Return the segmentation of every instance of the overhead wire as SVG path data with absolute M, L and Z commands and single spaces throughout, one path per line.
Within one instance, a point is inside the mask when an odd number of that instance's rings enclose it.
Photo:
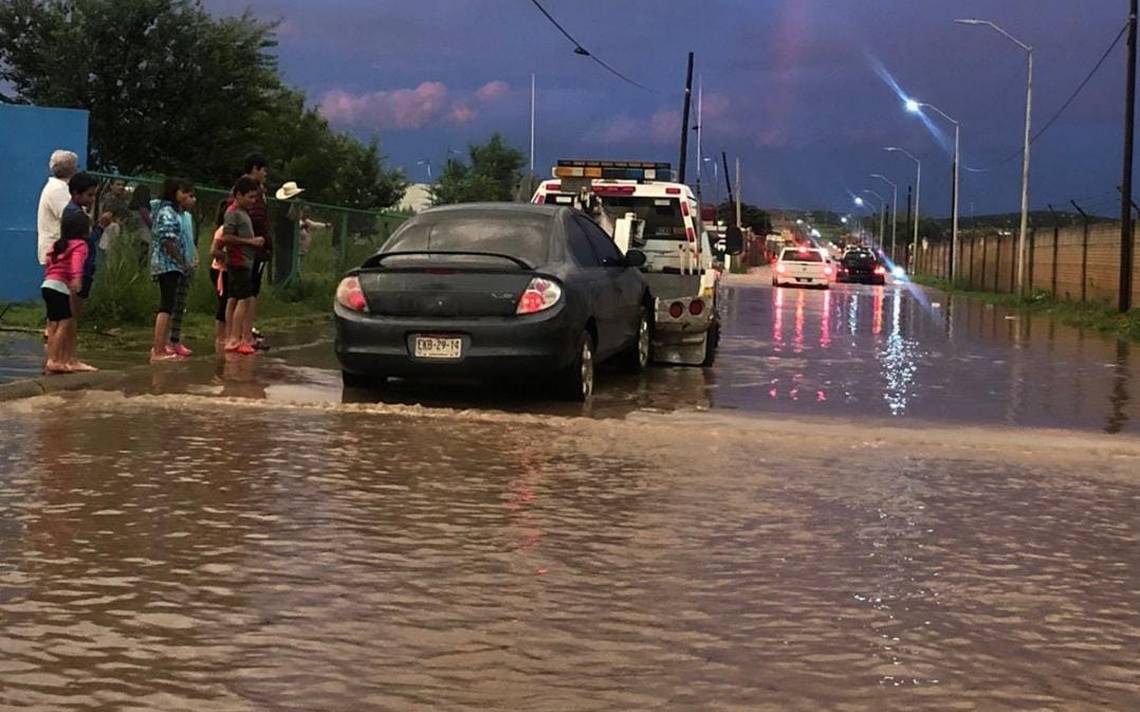
M 1126 21 L 1118 34 L 1087 75 L 1078 85 L 1069 97 L 1045 124 L 1031 137 L 1030 144 L 1034 143 L 1047 132 L 1076 99 L 1103 65 L 1124 36 L 1130 24 Z M 1007 157 L 989 166 L 982 168 L 975 168 L 963 165 L 963 169 L 969 172 L 976 173 L 987 172 L 1005 165 L 1022 154 L 1024 149 L 1017 149 Z
M 589 51 L 562 26 L 542 5 L 538 0 L 530 0 L 535 6 L 574 46 L 575 53 L 589 58 L 608 72 L 625 82 L 650 93 L 661 93 L 634 80 L 618 70 Z

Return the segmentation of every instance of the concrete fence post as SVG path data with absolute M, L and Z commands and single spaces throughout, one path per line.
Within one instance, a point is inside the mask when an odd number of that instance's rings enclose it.
M 1087 284 L 1088 262 L 1089 232 L 1090 233 L 1089 221 L 1085 219 L 1082 234 L 1081 278 L 1081 302 L 1087 301 Z
M 1028 257 L 1028 277 L 1029 293 L 1032 294 L 1035 289 L 1035 264 L 1036 242 L 1036 226 L 1031 229 L 1029 236 Z
M 1059 226 L 1055 222 L 1053 235 L 1052 258 L 1051 292 L 1055 299 L 1058 295 L 1058 267 L 1059 245 Z

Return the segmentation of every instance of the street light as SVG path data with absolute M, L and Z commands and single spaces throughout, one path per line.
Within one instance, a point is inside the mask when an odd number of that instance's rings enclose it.
M 864 199 L 861 197 L 856 196 L 854 199 L 854 202 L 856 206 L 863 207 L 865 203 Z
M 921 181 L 921 161 L 911 153 L 899 147 L 892 147 L 894 146 L 883 149 L 889 152 L 897 152 L 902 153 L 915 162 L 917 167 L 917 174 L 915 192 L 915 221 L 913 239 L 911 249 L 909 252 L 908 269 L 913 274 L 917 253 L 919 230 L 919 217 L 920 215 L 919 204 Z
M 896 260 L 896 255 L 897 219 L 898 185 L 881 174 L 871 174 L 870 177 L 879 179 L 885 182 L 892 187 L 893 191 L 892 214 L 893 212 L 892 223 L 891 258 L 892 262 Z
M 958 246 L 959 190 L 960 152 L 960 122 L 950 116 L 932 104 L 918 102 L 912 98 L 907 100 L 907 109 L 912 113 L 920 113 L 923 108 L 928 108 L 941 116 L 954 125 L 955 137 L 953 182 L 954 182 L 953 192 L 952 243 L 949 273 L 949 281 L 953 284 L 957 270 Z
M 885 211 L 887 203 L 883 196 L 875 191 L 866 188 L 863 193 L 875 196 L 880 202 L 880 219 L 879 242 L 881 246 L 885 231 Z
M 417 162 L 417 165 L 425 165 L 426 167 L 428 178 L 429 183 L 432 182 L 432 176 L 431 159 L 424 159 Z
M 714 187 L 713 191 L 714 195 L 714 202 L 718 202 L 719 194 L 718 162 L 715 158 L 707 157 L 702 158 L 702 163 L 712 163 L 714 170 Z
M 1028 224 L 1029 179 L 1031 135 L 1032 97 L 1033 75 L 1033 47 L 1022 42 L 994 23 L 986 20 L 974 19 L 957 19 L 956 23 L 971 26 L 986 26 L 996 31 L 1024 50 L 1027 56 L 1027 83 L 1023 154 L 1021 215 L 1018 249 L 1017 289 L 1019 293 L 1024 293 L 1025 258 Z

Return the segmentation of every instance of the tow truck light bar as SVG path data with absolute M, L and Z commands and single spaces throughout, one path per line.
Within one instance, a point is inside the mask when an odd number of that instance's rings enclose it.
M 620 180 L 669 180 L 672 176 L 671 164 L 667 162 L 609 161 L 567 160 L 559 159 L 553 173 L 554 178 L 586 178 Z

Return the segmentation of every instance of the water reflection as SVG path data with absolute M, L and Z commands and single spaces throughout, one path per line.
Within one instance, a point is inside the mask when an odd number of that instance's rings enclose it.
M 911 390 L 917 374 L 916 355 L 916 344 L 904 336 L 902 320 L 902 290 L 894 290 L 891 308 L 891 331 L 885 347 L 880 352 L 881 371 L 885 384 L 883 398 L 887 404 L 891 415 L 900 416 L 905 414 L 911 397 Z
M 1128 389 L 1131 372 L 1129 364 L 1131 347 L 1130 343 L 1118 339 L 1116 357 L 1113 367 L 1113 385 L 1110 397 L 1111 411 L 1105 426 L 1105 431 L 1111 434 L 1120 433 L 1130 418 L 1127 412 L 1131 397 Z

